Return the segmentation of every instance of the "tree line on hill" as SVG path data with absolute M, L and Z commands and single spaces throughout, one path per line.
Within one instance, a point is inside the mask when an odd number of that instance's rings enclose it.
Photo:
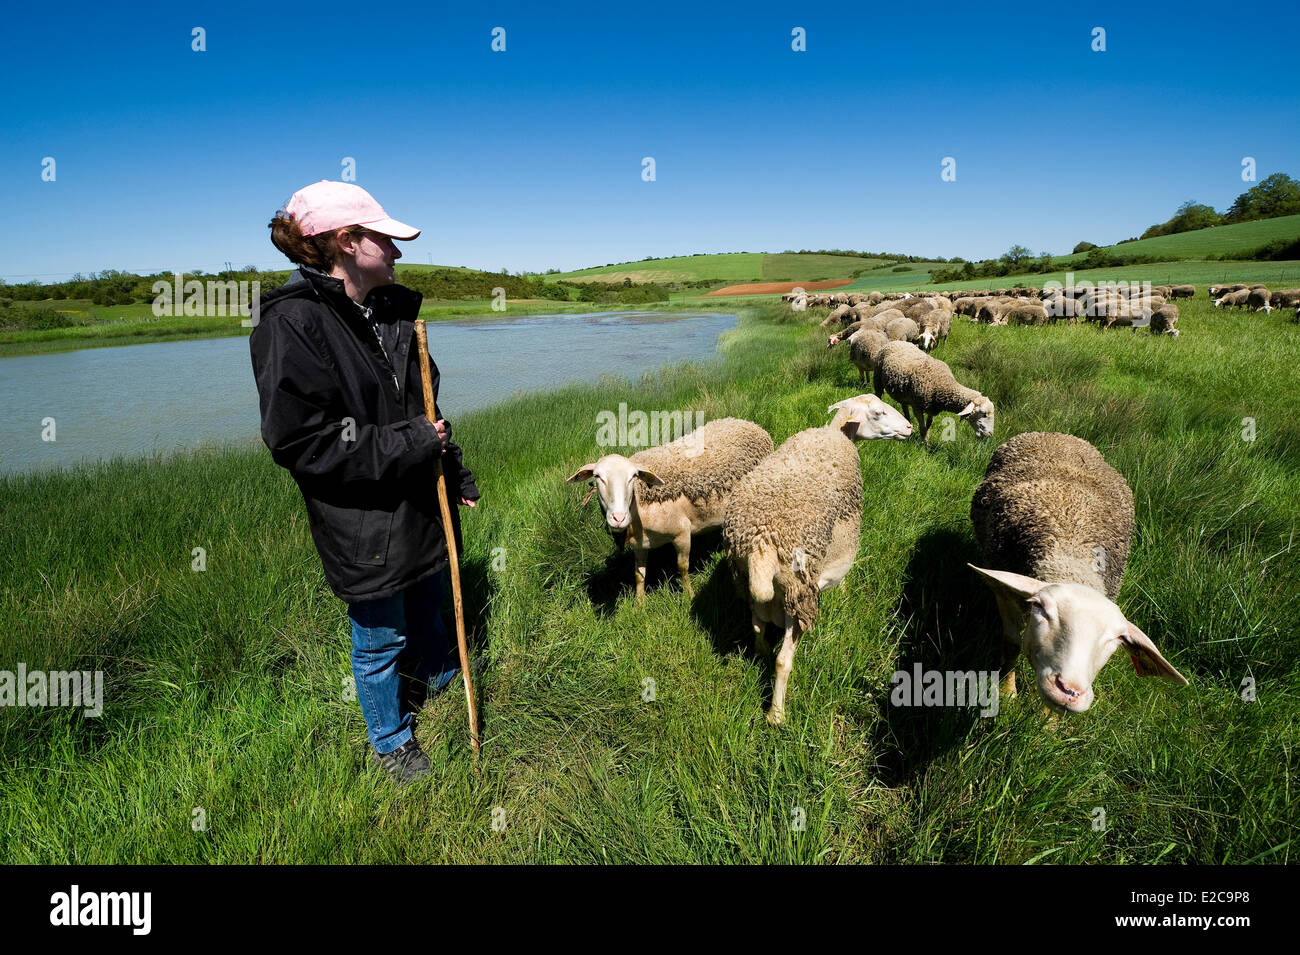
M 1190 200 L 1183 203 L 1169 220 L 1151 226 L 1141 234 L 1142 239 L 1193 231 L 1216 226 L 1300 214 L 1300 182 L 1283 173 L 1274 173 L 1238 196 L 1226 212 L 1220 214 L 1213 207 Z
M 498 288 L 503 289 L 507 298 L 626 304 L 668 301 L 670 288 L 703 287 L 720 284 L 721 280 L 667 284 L 622 282 L 546 281 L 542 275 L 499 273 L 443 268 L 413 268 L 398 265 L 398 281 L 431 299 L 447 301 L 491 299 Z M 138 274 L 116 270 L 88 274 L 76 274 L 69 281 L 53 283 L 31 282 L 9 285 L 0 280 L 0 325 L 11 327 L 59 327 L 57 309 L 48 309 L 51 315 L 41 318 L 30 307 L 15 312 L 10 306 L 19 301 L 56 303 L 69 300 L 88 301 L 101 307 L 153 302 L 155 282 L 173 283 L 172 273 Z M 201 270 L 183 273 L 181 281 L 200 280 L 259 282 L 263 294 L 284 284 L 292 273 L 287 270 L 268 271 L 251 266 L 209 274 Z M 69 318 L 61 324 L 75 324 Z

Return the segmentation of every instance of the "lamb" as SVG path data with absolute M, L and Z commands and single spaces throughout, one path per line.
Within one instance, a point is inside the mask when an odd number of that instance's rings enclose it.
M 1186 686 L 1187 681 L 1160 653 L 1152 641 L 1113 602 L 1119 592 L 1134 528 L 1133 494 L 1125 480 L 1091 444 L 1070 434 L 1031 432 L 1011 437 L 994 452 L 984 479 L 973 496 L 970 514 L 986 568 L 970 566 L 987 580 L 997 600 L 1004 636 L 1002 695 L 1015 696 L 1015 661 L 1022 650 L 1029 658 L 1040 694 L 1054 712 L 1084 712 L 1094 700 L 1092 681 L 1111 654 L 1122 644 L 1128 651 L 1140 676 L 1158 676 Z
M 896 341 L 914 342 L 921 336 L 920 328 L 914 320 L 904 317 L 892 319 L 886 326 L 884 330 L 888 339 Z
M 859 369 L 859 386 L 865 386 L 865 376 L 867 371 L 873 371 L 880 352 L 889 340 L 883 331 L 864 328 L 849 338 L 850 352 L 850 362 Z
M 880 352 L 876 359 L 873 382 L 876 395 L 888 394 L 902 405 L 904 413 L 910 419 L 912 412 L 916 412 L 922 442 L 928 444 L 928 434 L 935 415 L 941 412 L 950 412 L 967 421 L 980 439 L 990 437 L 994 428 L 994 403 L 978 392 L 958 383 L 947 364 L 926 354 L 908 342 L 890 342 Z
M 1152 313 L 1148 329 L 1154 334 L 1167 334 L 1175 338 L 1180 334 L 1179 330 L 1175 327 L 1179 317 L 1179 311 L 1177 306 L 1172 304 L 1166 304 L 1159 307 Z
M 918 341 L 922 349 L 927 352 L 932 351 L 939 341 L 945 341 L 950 333 L 953 314 L 951 310 L 940 309 L 924 314 L 918 321 L 920 332 Z
M 650 549 L 671 541 L 676 549 L 677 567 L 685 591 L 693 596 L 688 570 L 691 535 L 719 527 L 731 492 L 744 475 L 773 450 L 773 440 L 761 426 L 741 419 L 723 418 L 708 423 L 667 444 L 646 449 L 629 457 L 612 453 L 578 469 L 567 481 L 593 481 L 605 519 L 606 527 L 621 548 L 626 540 L 631 545 L 636 561 L 635 578 L 637 599 L 644 601 L 646 567 Z
M 873 395 L 863 394 L 829 406 L 835 415 L 827 426 L 797 432 L 739 481 L 732 494 L 723 525 L 723 537 L 736 584 L 749 603 L 756 648 L 765 654 L 771 651 L 764 634 L 769 622 L 784 630 L 775 666 L 775 683 L 767 721 L 776 726 L 785 720 L 785 695 L 797 640 L 815 625 L 820 591 L 840 583 L 854 562 L 859 547 L 862 489 L 860 464 L 854 441 L 873 439 L 905 439 L 912 429 L 902 415 Z

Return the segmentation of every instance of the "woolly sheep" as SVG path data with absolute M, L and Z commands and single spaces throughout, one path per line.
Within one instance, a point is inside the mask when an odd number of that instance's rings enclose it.
M 1300 289 L 1285 289 L 1271 292 L 1270 303 L 1274 308 L 1292 308 L 1300 305 Z
M 920 336 L 920 329 L 917 323 L 909 318 L 897 318 L 890 321 L 886 326 L 884 330 L 888 339 L 896 341 L 915 342 Z
M 1154 310 L 1151 316 L 1149 327 L 1150 332 L 1154 334 L 1167 334 L 1176 338 L 1180 333 L 1176 326 L 1179 316 L 1178 306 L 1171 304 L 1165 304 Z
M 613 453 L 578 469 L 567 481 L 592 481 L 606 520 L 606 527 L 621 548 L 625 539 L 634 552 L 637 600 L 644 600 L 646 567 L 650 549 L 672 541 L 676 551 L 677 567 L 685 592 L 693 595 L 688 570 L 691 535 L 721 526 L 728 497 L 740 479 L 773 450 L 773 440 L 761 426 L 738 418 L 719 418 L 667 444 L 649 448 L 628 457 Z
M 1092 681 L 1111 654 L 1122 645 L 1129 651 L 1139 676 L 1156 675 L 1186 686 L 1187 680 L 1162 656 L 1152 641 L 1113 603 L 1120 589 L 1134 528 L 1133 495 L 1128 485 L 1091 444 L 1070 434 L 1031 432 L 1012 437 L 994 452 L 983 481 L 973 496 L 970 514 L 986 568 L 970 566 L 985 578 L 995 595 L 1003 625 L 1004 645 L 1002 695 L 1015 696 L 1015 660 L 1022 651 L 1029 659 L 1039 691 L 1051 710 L 1083 713 L 1093 701 Z
M 910 419 L 912 412 L 916 413 L 921 440 L 928 445 L 928 434 L 935 415 L 942 412 L 950 412 L 969 422 L 979 439 L 990 437 L 994 428 L 994 403 L 978 392 L 958 383 L 947 364 L 926 354 L 914 345 L 906 342 L 890 342 L 880 352 L 876 359 L 873 382 L 877 396 L 887 393 L 902 405 L 904 414 Z
M 842 304 L 835 307 L 821 323 L 821 327 L 829 327 L 840 325 L 847 324 L 846 317 L 851 314 L 851 307 L 846 304 Z
M 932 351 L 939 341 L 945 341 L 950 333 L 953 314 L 951 310 L 941 308 L 924 314 L 918 321 L 920 333 L 917 344 L 926 352 Z
M 1251 310 L 1263 310 L 1267 315 L 1271 310 L 1271 294 L 1267 288 L 1257 289 L 1254 288 L 1249 291 L 1246 303 L 1246 307 Z
M 1244 288 L 1228 292 L 1213 302 L 1214 307 L 1218 308 L 1222 306 L 1235 307 L 1241 307 L 1245 306 L 1251 294 L 1250 290 Z
M 862 491 L 861 469 L 854 440 L 906 438 L 912 429 L 904 417 L 875 396 L 864 394 L 831 405 L 834 416 L 829 425 L 797 432 L 739 481 L 732 494 L 723 525 L 723 537 L 736 584 L 749 603 L 756 648 L 765 654 L 771 651 L 764 634 L 769 622 L 784 630 L 775 666 L 775 683 L 767 720 L 775 726 L 784 722 L 786 690 L 796 643 L 817 621 L 819 591 L 839 584 L 852 566 L 859 546 Z
M 865 376 L 867 371 L 873 371 L 880 352 L 889 340 L 883 331 L 871 329 L 863 329 L 848 338 L 850 349 L 849 354 L 851 363 L 859 369 L 859 386 L 865 386 L 866 382 Z
M 1182 298 L 1191 298 L 1195 296 L 1195 285 L 1176 285 L 1170 286 L 1170 292 L 1166 297 L 1171 299 Z

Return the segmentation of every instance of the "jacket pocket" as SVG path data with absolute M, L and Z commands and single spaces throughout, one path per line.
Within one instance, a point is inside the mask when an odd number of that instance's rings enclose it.
M 382 511 L 363 511 L 352 557 L 353 563 L 363 565 L 384 565 L 387 560 L 390 543 L 391 529 L 394 516 L 392 512 Z

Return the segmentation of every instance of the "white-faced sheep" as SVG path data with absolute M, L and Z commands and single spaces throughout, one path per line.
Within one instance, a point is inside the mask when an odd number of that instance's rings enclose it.
M 978 392 L 958 383 L 947 364 L 926 354 L 914 345 L 906 342 L 890 342 L 880 352 L 876 359 L 873 382 L 877 396 L 887 393 L 902 405 L 904 414 L 910 419 L 912 412 L 916 413 L 921 440 L 928 444 L 928 434 L 935 415 L 944 412 L 953 413 L 970 424 L 979 438 L 987 438 L 993 433 L 995 408 L 992 401 Z
M 941 308 L 926 313 L 918 319 L 920 334 L 916 343 L 926 352 L 932 351 L 940 341 L 945 341 L 950 333 L 953 314 L 951 310 Z
M 736 583 L 750 605 L 756 648 L 764 654 L 770 650 L 763 633 L 769 623 L 784 631 L 776 661 L 774 691 L 766 719 L 775 726 L 784 722 L 786 689 L 797 642 L 817 621 L 819 592 L 840 583 L 853 564 L 859 546 L 862 493 L 860 462 L 853 441 L 908 437 L 912 427 L 902 416 L 875 396 L 863 394 L 831 405 L 834 417 L 827 426 L 797 432 L 741 479 L 732 495 L 723 525 L 723 537 Z
M 1215 308 L 1224 307 L 1245 307 L 1251 294 L 1250 290 L 1244 288 L 1228 292 L 1214 300 L 1213 304 Z
M 624 538 L 634 551 L 637 599 L 644 599 L 646 566 L 650 549 L 672 541 L 683 588 L 693 594 L 688 571 L 691 535 L 721 526 L 728 498 L 738 482 L 773 449 L 773 440 L 761 426 L 741 419 L 725 418 L 715 420 L 669 443 L 640 451 L 630 457 L 612 453 L 578 469 L 567 481 L 592 481 L 605 517 L 606 527 L 621 548 Z
M 1092 681 L 1111 654 L 1122 645 L 1129 652 L 1139 676 L 1156 675 L 1183 685 L 1187 682 L 1136 625 L 1127 620 L 1114 601 L 1120 589 L 1134 527 L 1133 494 L 1124 479 L 1091 444 L 1070 434 L 1031 432 L 1012 437 L 994 452 L 985 477 L 972 499 L 971 516 L 986 568 L 971 567 L 987 579 L 997 599 L 1004 635 L 1002 695 L 1015 695 L 1015 661 L 1021 651 L 1028 656 L 1040 694 L 1052 710 L 1082 712 L 1093 702 Z

